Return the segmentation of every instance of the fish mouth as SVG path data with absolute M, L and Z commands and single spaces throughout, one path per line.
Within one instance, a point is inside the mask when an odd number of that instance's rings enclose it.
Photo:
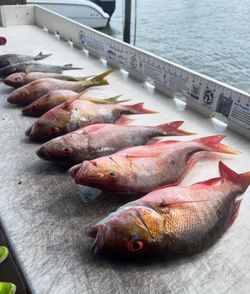
M 15 96 L 11 95 L 7 98 L 7 100 L 8 102 L 13 104 L 17 104 L 17 102 L 15 98 Z
M 44 160 L 48 160 L 50 161 L 51 159 L 48 152 L 47 152 L 45 147 L 43 146 L 41 146 L 40 149 L 39 148 L 36 152 L 37 156 Z
M 29 105 L 25 107 L 21 110 L 22 112 L 22 114 L 27 115 L 32 115 L 33 113 L 32 109 L 33 110 L 34 109 L 29 106 Z
M 28 136 L 30 136 L 33 126 L 34 125 L 30 126 L 25 132 L 25 135 Z
M 68 174 L 73 178 L 74 178 L 76 184 L 88 185 L 88 184 L 92 183 L 91 175 L 87 174 L 89 175 L 86 176 L 87 171 L 93 166 L 97 166 L 96 165 L 89 161 L 83 161 L 85 162 L 76 165 L 72 167 L 68 170 Z
M 96 226 L 95 226 L 89 230 L 88 234 L 91 238 L 95 239 L 93 245 L 92 243 L 91 250 L 90 248 L 91 253 L 98 254 L 102 252 L 103 250 L 105 237 L 107 230 L 107 228 L 105 224 L 100 224 Z
M 79 171 L 81 168 L 82 163 L 75 165 L 69 169 L 67 173 L 72 177 L 75 179 L 76 183 L 78 183 L 77 180 L 77 175 Z

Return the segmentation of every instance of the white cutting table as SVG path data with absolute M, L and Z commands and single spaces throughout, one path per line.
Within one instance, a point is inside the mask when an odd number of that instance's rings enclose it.
M 92 255 L 89 251 L 92 240 L 86 236 L 87 229 L 110 212 L 131 199 L 115 195 L 105 194 L 89 188 L 76 186 L 64 170 L 51 163 L 40 160 L 34 153 L 40 144 L 30 143 L 23 133 L 35 119 L 21 116 L 20 108 L 7 103 L 6 99 L 12 89 L 0 83 L 0 118 L 1 147 L 0 158 L 1 177 L 0 192 L 0 216 L 28 282 L 35 293 L 184 293 L 250 293 L 250 188 L 245 194 L 237 221 L 217 244 L 205 252 L 193 257 L 173 261 L 151 262 L 145 259 L 143 263 L 120 262 Z M 183 140 L 216 134 L 224 134 L 228 137 L 223 141 L 230 146 L 240 150 L 242 154 L 235 156 L 221 156 L 222 160 L 237 172 L 245 172 L 250 170 L 249 139 L 229 130 L 224 123 L 210 117 L 204 112 L 196 112 L 197 108 L 185 108 L 185 103 L 179 100 L 169 98 L 157 91 L 149 84 L 126 75 L 122 70 L 109 76 L 110 86 L 104 86 L 89 92 L 94 96 L 106 97 L 119 94 L 132 99 L 131 103 L 143 101 L 147 108 L 158 110 L 160 114 L 132 116 L 136 123 L 154 125 L 174 120 L 185 120 L 183 128 L 190 131 L 197 132 L 197 136 L 179 138 Z M 45 31 L 40 27 L 29 23 L 0 28 L 1 35 L 7 36 L 8 42 L 6 46 L 1 47 L 1 54 L 7 53 L 36 54 L 41 51 L 54 54 L 43 62 L 54 64 L 72 63 L 77 66 L 83 66 L 85 70 L 72 72 L 75 76 L 96 74 L 108 69 L 103 59 L 92 57 L 82 50 L 72 48 L 70 44 Z M 182 184 L 189 184 L 219 175 L 217 160 L 208 162 L 199 162 L 186 177 Z M 71 22 L 40 8 L 41 12 L 57 20 Z M 31 9 L 16 7 L 17 11 Z

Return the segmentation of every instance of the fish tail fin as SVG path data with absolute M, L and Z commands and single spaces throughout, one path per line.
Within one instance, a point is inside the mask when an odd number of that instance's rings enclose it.
M 78 67 L 73 67 L 73 64 L 66 64 L 64 65 L 63 66 L 63 70 L 80 70 L 84 68 Z
M 89 97 L 82 97 L 81 99 L 90 101 L 95 103 L 102 104 L 108 104 L 113 103 L 111 104 L 116 104 L 128 101 L 131 99 L 119 99 L 121 95 L 116 95 L 118 96 L 115 96 L 107 98 L 103 98 Z
M 65 102 L 64 101 L 63 108 L 64 110 L 65 108 L 65 110 L 69 107 L 71 103 L 78 99 L 80 99 L 80 98 L 84 93 L 88 91 L 88 89 L 85 89 L 85 90 L 81 92 L 76 94 L 76 95 L 73 96 Z
M 107 80 L 105 80 L 106 77 L 115 71 L 117 71 L 117 69 L 115 68 L 108 70 L 96 76 L 95 76 L 88 80 L 88 82 L 89 82 L 91 86 L 98 85 L 105 85 L 109 84 Z
M 49 57 L 53 54 L 52 53 L 48 54 L 43 54 L 41 51 L 39 54 L 34 57 L 34 60 L 38 61 L 36 60 L 41 60 Z
M 216 135 L 214 136 L 210 136 L 193 140 L 193 141 L 201 144 L 206 147 L 210 150 L 217 152 L 231 154 L 238 154 L 241 152 L 239 151 L 234 149 L 224 144 L 220 143 L 225 137 L 224 135 Z
M 189 132 L 183 130 L 177 129 L 185 122 L 183 121 L 175 121 L 167 123 L 160 125 L 159 125 L 153 128 L 156 128 L 161 131 L 164 135 L 184 135 L 182 136 L 189 135 L 195 135 L 195 133 Z
M 236 184 L 240 185 L 242 188 L 243 192 L 247 189 L 250 184 L 250 171 L 245 173 L 239 174 L 234 171 L 227 166 L 221 161 L 219 163 L 219 171 L 221 176 Z
M 133 114 L 152 114 L 159 113 L 159 112 L 143 108 L 144 103 L 136 103 L 138 104 L 130 105 L 124 105 L 125 108 L 128 113 Z

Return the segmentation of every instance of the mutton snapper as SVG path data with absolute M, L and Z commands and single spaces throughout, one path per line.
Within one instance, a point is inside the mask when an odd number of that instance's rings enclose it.
M 212 246 L 231 226 L 234 222 L 238 214 L 241 201 L 237 197 L 245 192 L 250 183 L 250 172 L 237 174 L 221 162 L 219 163 L 220 177 L 197 183 L 190 186 L 183 187 L 179 186 L 163 187 L 158 189 L 135 201 L 129 203 L 121 207 L 98 223 L 89 230 L 89 236 L 93 238 L 94 242 L 91 249 L 92 253 L 98 253 L 117 254 L 121 257 L 156 256 L 170 258 L 184 256 L 189 256 L 200 252 Z
M 20 63 L 22 62 L 26 62 L 34 60 L 35 61 L 44 59 L 52 55 L 53 54 L 43 54 L 41 51 L 38 55 L 34 56 L 25 55 L 17 54 L 8 54 L 0 55 L 0 69 L 1 69 L 12 64 Z
M 77 130 L 56 138 L 46 143 L 37 151 L 37 155 L 41 158 L 47 160 L 54 161 L 60 164 L 69 165 L 80 163 L 85 160 L 90 160 L 98 157 L 112 154 L 123 148 L 133 146 L 148 144 L 156 141 L 151 139 L 158 136 L 183 135 L 189 135 L 194 134 L 178 129 L 183 123 L 183 121 L 175 121 L 155 126 L 130 126 L 122 124 L 95 124 L 81 128 Z
M 214 152 L 234 154 L 240 153 L 219 142 L 226 136 L 216 135 L 188 141 L 165 141 L 151 145 L 132 147 L 117 152 L 111 155 L 98 158 L 94 160 L 86 161 L 73 167 L 69 170 L 69 174 L 75 179 L 76 184 L 79 184 L 94 187 L 106 191 L 132 193 L 132 194 L 141 195 L 148 193 L 161 186 L 180 182 L 187 173 L 196 162 L 201 159 L 214 156 Z
M 55 90 L 63 89 L 64 90 L 70 90 L 78 92 L 82 91 L 90 87 L 94 86 L 107 85 L 108 81 L 104 79 L 116 69 L 112 69 L 107 71 L 88 80 L 78 81 L 66 81 L 55 79 L 47 78 L 39 79 L 41 80 L 36 80 L 24 86 L 13 91 L 7 99 L 9 103 L 21 105 L 26 106 L 35 101 L 49 92 Z
M 47 141 L 51 139 L 75 130 L 83 126 L 86 126 L 92 123 L 114 123 L 118 118 L 124 114 L 135 114 L 156 113 L 156 112 L 143 108 L 143 103 L 139 103 L 134 105 L 106 104 L 97 104 L 89 101 L 77 99 L 81 96 L 81 93 L 76 96 L 75 100 L 71 100 L 53 108 L 40 117 L 25 133 L 31 140 L 38 141 Z

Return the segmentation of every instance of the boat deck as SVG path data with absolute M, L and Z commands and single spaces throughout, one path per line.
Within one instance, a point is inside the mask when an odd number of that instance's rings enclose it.
M 221 240 L 209 250 L 193 257 L 170 261 L 149 261 L 145 259 L 142 263 L 124 262 L 93 255 L 89 251 L 92 240 L 85 235 L 90 226 L 124 203 L 132 199 L 110 194 L 100 193 L 96 190 L 84 187 L 78 187 L 63 169 L 51 163 L 40 160 L 35 153 L 39 145 L 28 141 L 23 134 L 35 119 L 22 116 L 18 107 L 8 104 L 6 99 L 12 89 L 0 83 L 0 105 L 1 147 L 0 158 L 1 175 L 0 198 L 0 217 L 29 284 L 34 293 L 165 293 L 250 293 L 250 191 L 246 192 L 237 220 Z M 249 139 L 227 129 L 224 124 L 185 107 L 184 103 L 175 99 L 170 99 L 156 91 L 145 83 L 127 76 L 121 70 L 109 76 L 110 85 L 93 90 L 93 94 L 105 97 L 120 94 L 127 98 L 132 98 L 131 103 L 144 101 L 147 108 L 157 110 L 160 114 L 133 116 L 134 123 L 154 125 L 174 120 L 185 120 L 183 128 L 190 131 L 197 132 L 197 136 L 179 138 L 183 140 L 216 134 L 226 134 L 225 143 L 243 153 L 236 156 L 225 156 L 221 157 L 225 163 L 238 172 L 250 171 Z M 36 54 L 41 51 L 54 54 L 45 63 L 60 64 L 72 63 L 84 67 L 83 75 L 97 74 L 107 69 L 103 61 L 92 57 L 34 25 L 1 27 L 1 35 L 7 36 L 8 44 L 1 48 L 1 54 L 10 53 Z M 199 162 L 184 180 L 183 184 L 189 184 L 218 175 L 218 162 Z M 75 75 L 79 77 L 80 71 L 74 71 Z

